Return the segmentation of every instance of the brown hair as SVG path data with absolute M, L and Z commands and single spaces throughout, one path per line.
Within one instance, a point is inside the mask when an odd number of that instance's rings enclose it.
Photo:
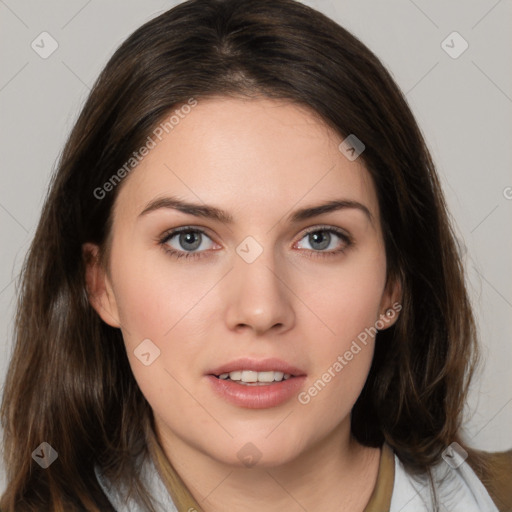
M 21 274 L 15 328 L 15 346 L 6 381 L 1 412 L 8 486 L 0 502 L 3 512 L 97 510 L 112 510 L 92 470 L 97 463 L 115 480 L 129 482 L 135 495 L 152 510 L 133 463 L 134 457 L 147 451 L 147 425 L 152 413 L 131 372 L 120 331 L 105 324 L 90 306 L 85 286 L 82 246 L 87 241 L 105 248 L 111 228 L 113 205 L 122 183 L 99 200 L 95 194 L 145 141 L 164 115 L 193 98 L 231 95 L 285 99 L 310 108 L 343 137 L 354 133 L 367 147 L 361 156 L 376 186 L 381 214 L 389 278 L 400 280 L 403 292 L 403 309 L 396 325 L 378 334 L 373 363 L 365 386 L 352 412 L 352 433 L 363 445 L 379 446 L 386 440 L 410 471 L 423 471 L 439 460 L 441 452 L 454 440 L 465 446 L 458 434 L 468 386 L 477 359 L 475 326 L 464 283 L 463 271 L 438 178 L 421 134 L 402 93 L 374 54 L 350 33 L 325 16 L 293 0 L 189 0 L 159 16 L 135 31 L 116 51 L 97 80 L 70 135 L 53 178 L 40 221 Z M 57 449 L 59 459 L 44 471 L 35 465 L 30 453 L 44 440 Z

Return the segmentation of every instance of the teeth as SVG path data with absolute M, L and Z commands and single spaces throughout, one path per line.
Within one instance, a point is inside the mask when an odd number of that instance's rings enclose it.
M 240 380 L 243 382 L 251 383 L 258 382 L 258 372 L 254 371 L 242 371 Z M 231 379 L 231 375 L 230 373 L 230 377 Z
M 267 372 L 260 372 L 257 376 L 257 380 L 260 382 L 273 382 L 274 380 L 278 381 L 282 380 L 282 373 L 270 371 L 265 371 Z
M 224 373 L 218 376 L 220 379 L 225 380 L 229 379 L 233 381 L 237 381 L 243 383 L 267 383 L 278 382 L 289 379 L 292 376 L 279 371 L 267 371 L 259 372 L 247 370 L 243 370 L 241 371 L 233 371 L 229 373 Z

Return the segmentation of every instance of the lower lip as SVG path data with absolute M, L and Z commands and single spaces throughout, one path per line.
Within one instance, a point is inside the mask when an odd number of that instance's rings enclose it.
M 289 379 L 269 384 L 251 386 L 247 385 L 239 384 L 233 381 L 220 379 L 209 374 L 207 377 L 216 393 L 229 402 L 237 406 L 254 409 L 261 409 L 275 407 L 284 403 L 294 396 L 298 394 L 303 385 L 305 380 L 305 376 L 290 377 Z

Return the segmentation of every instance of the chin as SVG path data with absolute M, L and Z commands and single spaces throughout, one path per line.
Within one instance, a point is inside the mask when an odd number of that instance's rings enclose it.
M 300 455 L 301 451 L 296 443 L 289 436 L 285 439 L 277 437 L 272 440 L 266 439 L 264 435 L 250 437 L 246 435 L 231 440 L 225 448 L 217 446 L 221 450 L 214 453 L 209 453 L 211 457 L 224 464 L 238 468 L 271 468 L 278 467 L 291 462 Z

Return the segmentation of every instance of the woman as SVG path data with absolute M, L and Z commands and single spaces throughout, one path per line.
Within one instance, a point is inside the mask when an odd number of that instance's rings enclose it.
M 439 181 L 422 136 L 400 91 L 375 56 L 360 42 L 328 18 L 292 0 L 190 0 L 140 27 L 117 51 L 98 78 L 66 145 L 23 271 L 16 323 L 16 345 L 7 380 L 2 409 L 8 486 L 0 504 L 3 511 L 276 510 L 418 511 L 423 510 L 506 510 L 506 458 L 490 459 L 466 445 L 458 434 L 467 390 L 477 359 L 475 327 Z

